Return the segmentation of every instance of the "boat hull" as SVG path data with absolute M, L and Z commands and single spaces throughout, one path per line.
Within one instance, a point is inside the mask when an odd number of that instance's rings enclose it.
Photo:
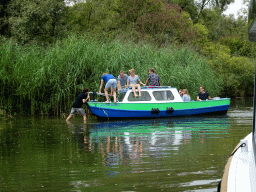
M 92 114 L 102 118 L 151 118 L 164 117 L 187 116 L 213 113 L 218 114 L 222 114 L 227 112 L 229 108 L 230 103 L 230 99 L 223 99 L 219 100 L 197 101 L 188 102 L 164 103 L 112 103 L 92 102 L 88 102 L 89 108 Z
M 218 191 L 223 192 L 255 192 L 256 190 L 255 186 L 256 184 L 256 172 L 254 148 L 253 139 L 252 133 L 248 135 L 242 140 L 240 142 L 229 157 L 227 164 L 226 164 L 224 173 L 221 181 L 218 187 Z

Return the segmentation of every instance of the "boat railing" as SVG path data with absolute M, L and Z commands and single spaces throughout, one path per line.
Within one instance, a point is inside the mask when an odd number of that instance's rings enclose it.
M 142 86 L 141 89 L 162 89 L 173 88 L 175 87 L 167 86 Z M 128 89 L 132 89 L 132 87 L 130 86 L 126 87 L 128 88 L 123 88 L 123 90 Z
M 87 93 L 90 95 L 88 96 L 92 95 L 92 99 L 91 97 L 89 97 L 89 101 L 97 102 L 99 100 L 96 99 L 96 95 L 102 96 L 106 96 L 104 93 L 92 92 Z M 110 97 L 114 95 L 108 95 Z

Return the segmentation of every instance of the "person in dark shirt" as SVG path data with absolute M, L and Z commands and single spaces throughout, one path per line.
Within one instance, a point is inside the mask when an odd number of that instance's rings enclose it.
M 200 86 L 200 93 L 198 93 L 197 100 L 200 101 L 208 99 L 211 100 L 211 97 L 210 97 L 208 92 L 205 92 L 205 88 L 202 86 Z
M 160 86 L 160 80 L 159 75 L 155 74 L 154 69 L 152 68 L 150 69 L 149 70 L 149 74 L 145 84 L 147 85 L 148 81 L 150 81 L 150 86 Z
M 83 103 L 85 103 L 89 98 L 89 93 L 88 95 L 89 89 L 87 88 L 85 88 L 81 91 L 83 92 L 79 94 L 77 98 L 72 107 L 70 115 L 67 117 L 66 121 L 68 122 L 73 115 L 77 112 L 80 113 L 83 117 L 84 122 L 86 122 L 86 114 L 82 107 Z

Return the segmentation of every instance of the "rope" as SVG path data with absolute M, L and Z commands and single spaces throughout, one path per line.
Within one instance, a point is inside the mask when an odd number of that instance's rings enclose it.
M 237 150 L 241 147 L 245 147 L 246 145 L 247 144 L 243 143 L 238 147 L 237 147 L 235 151 L 233 151 L 229 157 L 233 156 Z

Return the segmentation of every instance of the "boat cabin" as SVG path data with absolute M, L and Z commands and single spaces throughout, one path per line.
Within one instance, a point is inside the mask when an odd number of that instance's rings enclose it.
M 128 103 L 138 102 L 141 103 L 152 103 L 179 102 L 183 102 L 183 101 L 177 89 L 173 87 L 163 86 L 149 86 L 147 87 L 142 87 L 141 90 L 141 97 L 134 97 L 134 94 L 131 88 L 126 88 L 119 91 L 119 95 L 117 99 L 119 101 L 117 102 Z

